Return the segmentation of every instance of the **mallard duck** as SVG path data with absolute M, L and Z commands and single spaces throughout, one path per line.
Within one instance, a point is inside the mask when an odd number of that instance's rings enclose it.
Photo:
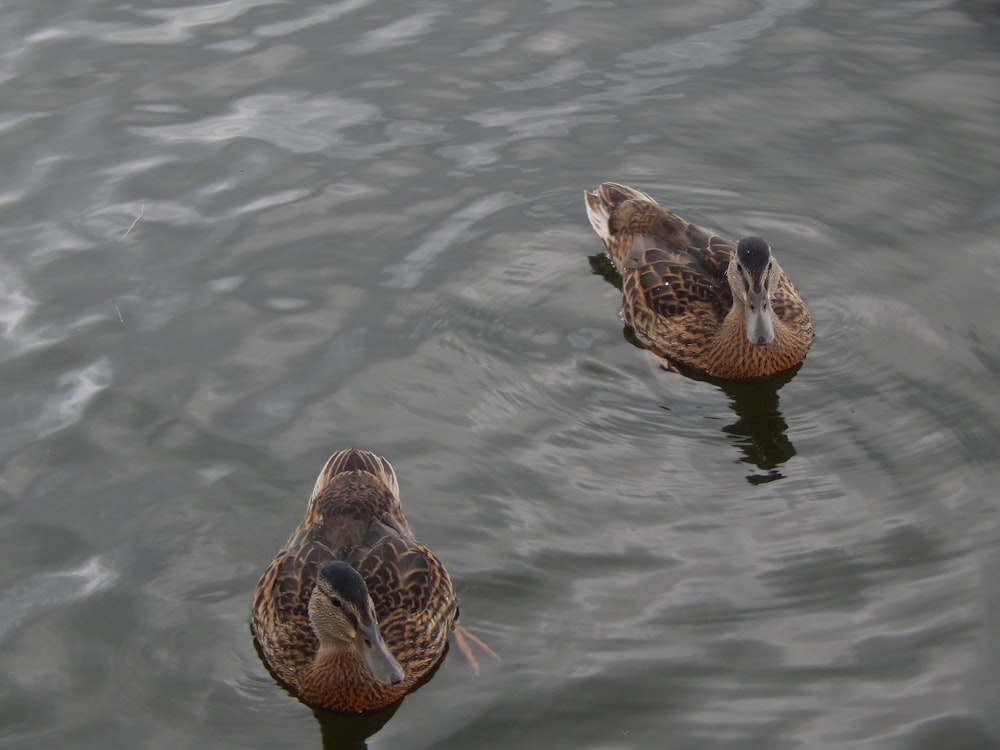
M 813 324 L 808 310 L 763 238 L 746 236 L 735 245 L 663 208 L 645 193 L 608 181 L 592 192 L 585 191 L 586 214 L 622 277 L 622 317 L 648 345 L 668 359 L 724 379 L 754 379 L 772 376 L 798 364 L 804 357 L 813 337 Z
M 346 449 L 331 456 L 317 478 L 303 519 L 257 583 L 250 626 L 269 669 L 308 705 L 335 711 L 361 713 L 391 706 L 421 682 L 445 656 L 448 635 L 454 631 L 457 644 L 475 665 L 467 639 L 491 653 L 487 647 L 457 625 L 458 609 L 456 591 L 444 566 L 429 549 L 415 540 L 402 511 L 396 474 L 386 459 L 361 449 Z

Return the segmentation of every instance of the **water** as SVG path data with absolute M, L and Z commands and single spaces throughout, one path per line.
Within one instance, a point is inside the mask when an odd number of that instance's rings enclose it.
M 358 747 L 381 748 L 855 748 L 975 750 L 1000 746 L 1000 524 L 997 519 L 1000 348 L 997 335 L 1000 16 L 992 2 L 615 3 L 269 2 L 139 5 L 93 0 L 71 4 L 11 2 L 0 8 L 0 153 L 0 415 L 0 746 L 14 748 Z M 359 723 L 315 716 L 268 678 L 249 640 L 248 609 L 255 580 L 295 523 L 326 456 L 350 444 L 383 452 L 397 469 L 410 524 L 447 564 L 461 593 L 463 622 L 503 657 L 476 674 L 455 657 L 393 713 Z M 725 235 L 763 234 L 813 310 L 818 336 L 802 369 L 782 381 L 746 386 L 655 373 L 616 319 L 618 297 L 583 211 L 582 192 L 609 178 L 632 185 Z

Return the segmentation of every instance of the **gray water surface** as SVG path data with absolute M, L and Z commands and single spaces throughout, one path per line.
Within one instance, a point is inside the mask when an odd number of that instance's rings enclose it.
M 204 3 L 13 2 L 0 5 L 0 738 L 3 748 L 193 748 L 350 747 L 389 748 L 569 748 L 978 750 L 1000 746 L 1000 335 L 1000 139 L 1000 14 L 993 2 L 519 2 L 210 0 Z M 330 452 L 351 444 L 379 451 L 396 466 L 411 526 L 447 565 L 461 593 L 463 622 L 502 656 L 476 674 L 455 654 L 396 710 L 361 722 L 316 715 L 273 683 L 255 653 L 247 627 L 252 590 L 261 571 L 301 517 L 313 480 Z M 608 179 L 632 185 L 723 235 L 762 234 L 813 310 L 818 337 L 800 371 L 768 384 L 726 384 L 655 371 L 617 318 L 619 295 L 583 210 L 582 191 Z

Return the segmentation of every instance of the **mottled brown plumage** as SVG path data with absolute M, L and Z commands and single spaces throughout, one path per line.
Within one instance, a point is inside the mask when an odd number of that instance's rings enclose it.
M 809 311 L 763 241 L 758 238 L 745 238 L 736 245 L 684 220 L 658 204 L 646 194 L 609 181 L 584 195 L 588 216 L 622 277 L 622 317 L 648 345 L 669 359 L 725 379 L 749 379 L 769 377 L 793 367 L 803 359 L 814 335 Z
M 359 713 L 379 709 L 396 702 L 417 685 L 443 657 L 458 614 L 457 597 L 447 570 L 428 548 L 415 541 L 401 508 L 396 474 L 387 460 L 369 452 L 350 448 L 332 455 L 319 475 L 303 519 L 260 579 L 254 597 L 251 626 L 263 655 L 272 672 L 308 704 L 330 710 Z M 389 682 L 377 680 L 359 653 L 366 646 L 360 632 L 364 621 L 365 587 L 374 606 L 377 631 L 403 671 L 389 669 Z M 344 561 L 364 579 L 356 607 L 350 605 L 351 595 L 338 582 L 331 561 Z M 348 632 L 332 647 L 321 646 L 322 617 Z M 341 568 L 337 575 L 354 574 Z

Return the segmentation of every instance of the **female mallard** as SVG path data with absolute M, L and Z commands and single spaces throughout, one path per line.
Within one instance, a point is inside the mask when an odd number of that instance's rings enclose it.
M 645 193 L 608 181 L 592 192 L 585 191 L 587 215 L 622 277 L 623 319 L 650 345 L 671 360 L 721 378 L 746 379 L 769 377 L 797 365 L 804 357 L 813 337 L 812 319 L 798 293 L 773 256 L 768 245 L 760 237 L 745 237 L 735 245 L 663 208 Z
M 457 624 L 458 609 L 456 593 L 446 569 L 430 550 L 415 540 L 402 513 L 396 474 L 387 460 L 367 451 L 349 449 L 333 454 L 318 476 L 304 518 L 257 583 L 250 626 L 271 671 L 309 705 L 330 710 L 361 713 L 393 705 L 427 676 L 446 652 L 448 634 L 454 630 L 457 644 L 475 665 L 465 638 L 492 652 Z

